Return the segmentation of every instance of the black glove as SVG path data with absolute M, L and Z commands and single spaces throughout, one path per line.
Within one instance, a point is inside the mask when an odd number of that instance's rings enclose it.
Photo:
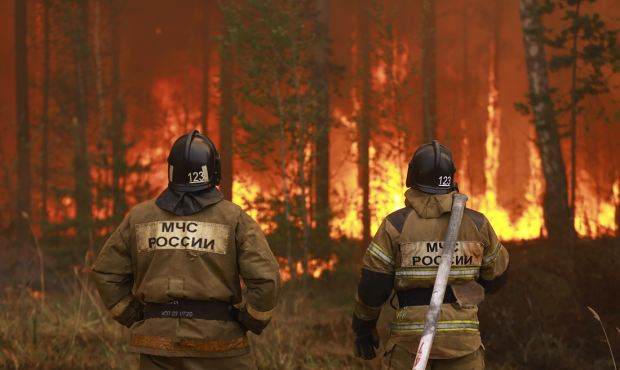
M 375 349 L 379 347 L 379 339 L 376 327 L 377 320 L 362 320 L 354 316 L 352 326 L 356 336 L 354 347 L 355 355 L 365 360 L 370 360 L 376 357 Z
M 255 334 L 260 335 L 264 329 L 268 324 L 270 320 L 264 321 L 258 320 L 249 315 L 245 309 L 246 308 L 239 309 L 233 306 L 230 306 L 230 311 L 231 315 L 235 320 L 241 324 L 243 328 L 247 331 L 249 330 Z
M 229 310 L 230 314 L 235 321 L 239 321 L 239 317 L 240 309 L 236 307 L 231 305 L 230 307 L 229 305 Z
M 119 316 L 115 318 L 116 321 L 123 325 L 127 327 L 131 327 L 135 322 L 143 320 L 143 309 L 144 307 L 137 299 L 133 298 L 130 303 L 126 308 Z

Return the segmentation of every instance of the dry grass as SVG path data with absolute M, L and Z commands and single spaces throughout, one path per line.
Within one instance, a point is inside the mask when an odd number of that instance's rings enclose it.
M 616 241 L 581 242 L 578 246 L 554 246 L 535 243 L 510 248 L 512 261 L 510 282 L 498 295 L 490 296 L 481 308 L 482 331 L 487 350 L 487 368 L 492 370 L 553 369 L 614 369 L 608 350 L 619 353 L 620 333 L 616 328 L 620 323 L 618 287 L 620 273 L 610 261 L 620 261 L 620 247 Z M 78 268 L 72 269 L 57 261 L 48 263 L 48 290 L 45 302 L 35 298 L 25 289 L 11 288 L 0 294 L 0 368 L 11 369 L 131 369 L 137 366 L 137 355 L 127 352 L 127 330 L 111 320 L 105 311 L 87 275 Z M 279 308 L 273 321 L 261 336 L 251 336 L 255 356 L 261 369 L 379 369 L 379 360 L 365 362 L 352 357 L 353 336 L 349 329 L 357 271 L 352 264 L 321 280 L 285 285 Z M 609 334 L 609 350 L 602 331 L 585 306 L 595 307 Z M 382 342 L 386 342 L 387 324 L 394 310 L 384 309 L 380 323 Z
M 76 275 L 72 286 L 66 286 L 67 290 L 53 293 L 44 301 L 36 298 L 24 290 L 8 290 L 0 300 L 0 368 L 15 369 L 125 369 L 135 368 L 136 360 L 135 356 L 126 353 L 125 341 L 127 330 L 110 319 L 100 303 L 94 289 L 87 284 L 85 276 Z

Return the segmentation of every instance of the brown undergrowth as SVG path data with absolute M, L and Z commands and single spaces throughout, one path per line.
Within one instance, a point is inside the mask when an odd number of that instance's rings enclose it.
M 487 357 L 487 370 L 613 369 L 608 347 L 598 322 L 594 320 L 587 306 L 595 308 L 607 330 L 611 349 L 620 355 L 620 333 L 616 329 L 620 324 L 620 243 L 610 240 L 582 241 L 572 245 L 555 245 L 542 241 L 509 246 L 511 257 L 510 280 L 498 294 L 488 297 L 479 310 Z M 0 369 L 132 369 L 137 367 L 137 356 L 127 352 L 127 330 L 111 320 L 102 305 L 82 266 L 70 267 L 70 263 L 50 255 L 55 253 L 48 249 L 46 255 L 48 290 L 43 301 L 34 287 L 18 286 L 7 287 L 0 294 Z M 342 257 L 338 270 L 321 279 L 285 284 L 275 318 L 261 336 L 250 335 L 254 353 L 260 369 L 379 369 L 379 359 L 367 363 L 355 358 L 352 353 L 353 337 L 349 328 L 358 267 L 354 261 L 347 263 Z M 382 344 L 386 341 L 388 323 L 394 311 L 388 307 L 383 312 L 380 324 Z

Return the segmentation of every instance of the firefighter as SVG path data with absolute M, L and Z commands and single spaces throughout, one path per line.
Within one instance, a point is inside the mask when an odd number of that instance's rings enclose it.
M 176 139 L 168 158 L 168 187 L 159 197 L 135 206 L 105 243 L 95 262 L 93 276 L 102 300 L 115 320 L 130 328 L 130 350 L 140 353 L 140 369 L 255 369 L 256 365 L 249 347 L 246 330 L 259 335 L 270 321 L 277 299 L 279 284 L 278 264 L 258 224 L 238 206 L 226 200 L 216 186 L 220 181 L 220 160 L 217 150 L 209 138 L 195 130 Z M 247 288 L 242 301 L 241 278 Z
M 382 361 L 382 369 L 411 369 L 415 359 L 442 252 L 442 246 L 451 212 L 453 194 L 458 191 L 454 178 L 455 168 L 451 153 L 445 146 L 433 141 L 418 148 L 410 161 L 406 180 L 405 207 L 387 216 L 383 221 L 364 255 L 360 281 L 358 287 L 352 325 L 355 336 L 355 355 L 367 360 L 374 358 L 379 345 L 376 325 L 382 306 L 395 290 L 399 307 L 394 318 Z M 427 368 L 435 370 L 464 369 L 484 369 L 484 353 L 478 326 L 477 306 L 484 298 L 484 294 L 496 291 L 506 279 L 509 256 L 484 214 L 466 208 L 457 240 L 448 283 Z

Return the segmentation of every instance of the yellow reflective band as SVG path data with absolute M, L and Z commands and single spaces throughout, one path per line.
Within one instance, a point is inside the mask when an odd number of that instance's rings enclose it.
M 478 331 L 479 325 L 479 321 L 467 320 L 453 320 L 451 321 L 439 321 L 436 328 L 438 332 L 447 331 Z M 424 328 L 424 323 L 420 322 L 397 322 L 392 324 L 392 330 L 398 332 L 423 332 Z
M 501 243 L 498 242 L 494 249 L 493 249 L 491 253 L 484 257 L 483 258 L 483 262 L 482 266 L 486 266 L 493 263 L 497 257 L 502 247 L 503 247 Z
M 438 321 L 438 324 L 466 324 L 479 325 L 479 321 L 475 320 L 444 320 L 442 321 Z M 422 321 L 399 321 L 395 324 L 399 325 L 401 324 L 414 325 L 422 325 L 425 323 Z
M 401 276 L 401 278 L 416 280 L 433 280 L 437 277 L 435 276 Z M 477 279 L 479 275 L 461 275 L 457 276 L 450 276 L 450 280 L 451 279 L 472 280 Z
M 435 276 L 437 273 L 437 269 L 426 270 L 418 269 L 407 270 L 399 269 L 394 273 L 398 276 Z M 449 276 L 472 275 L 479 275 L 479 269 L 473 269 L 469 268 L 467 269 L 451 269 Z
M 372 242 L 371 242 L 368 248 L 368 250 L 372 255 L 376 257 L 384 263 L 389 265 L 392 266 L 394 265 L 394 260 L 381 249 L 376 243 Z
M 438 328 L 437 331 L 440 332 L 462 331 L 468 331 L 477 332 L 480 330 L 477 328 Z M 403 329 L 393 328 L 394 333 L 395 332 L 404 333 L 421 333 L 425 330 L 423 329 Z

